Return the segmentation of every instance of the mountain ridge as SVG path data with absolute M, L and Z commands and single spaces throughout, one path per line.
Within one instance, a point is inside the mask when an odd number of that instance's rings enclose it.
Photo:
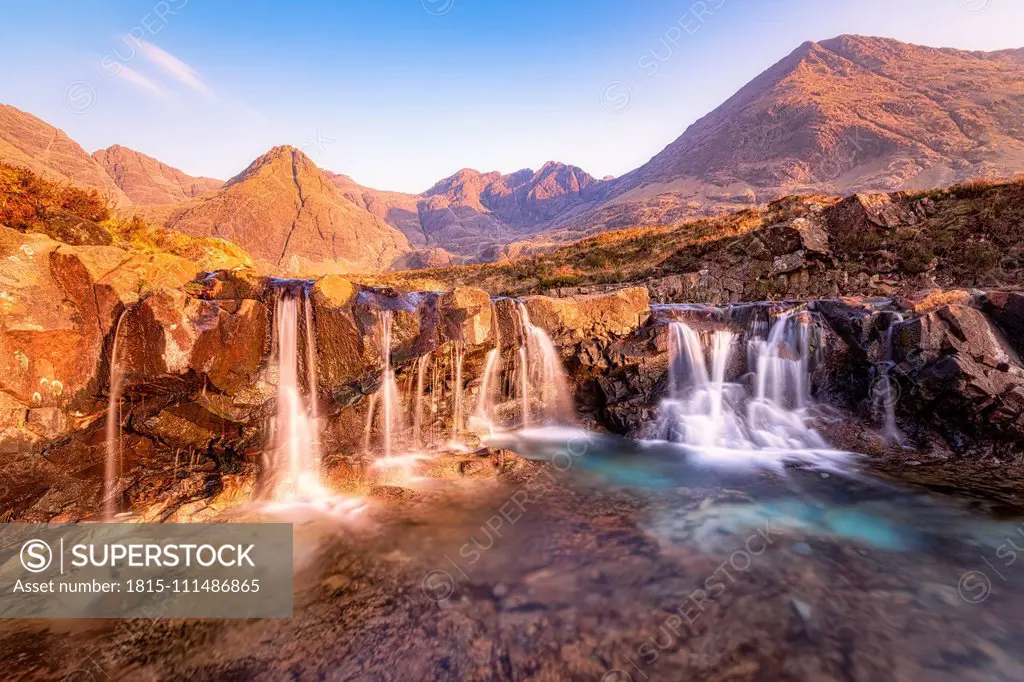
M 194 177 L 143 153 L 121 145 L 117 144 L 95 151 L 92 155 L 102 166 L 122 191 L 136 204 L 163 204 L 189 200 L 209 191 L 217 190 L 224 185 L 223 181 L 206 177 Z
M 539 168 L 504 173 L 462 168 L 417 195 L 362 187 L 349 176 L 321 169 L 292 146 L 273 147 L 228 182 L 190 176 L 143 154 L 115 144 L 90 156 L 61 131 L 13 107 L 0 107 L 0 160 L 29 166 L 44 175 L 98 189 L 121 211 L 132 211 L 160 225 L 207 235 L 233 234 L 270 267 L 326 266 L 325 258 L 338 258 L 340 267 L 378 268 L 427 261 L 435 263 L 487 261 L 536 250 L 537 244 L 566 242 L 609 229 L 650 225 L 678 225 L 691 219 L 757 206 L 789 194 L 818 193 L 837 195 L 861 192 L 929 189 L 970 179 L 1010 177 L 1024 170 L 1024 48 L 985 52 L 921 46 L 890 39 L 846 34 L 819 41 L 806 41 L 752 79 L 718 107 L 696 120 L 648 162 L 617 178 L 596 179 L 580 167 L 551 160 Z M 264 171 L 276 157 L 289 157 L 290 171 Z M 307 191 L 314 201 L 305 207 Z

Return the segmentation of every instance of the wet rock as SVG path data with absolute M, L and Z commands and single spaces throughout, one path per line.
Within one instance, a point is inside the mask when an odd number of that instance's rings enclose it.
M 946 306 L 898 325 L 895 332 L 895 357 L 914 390 L 904 391 L 899 407 L 913 414 L 931 414 L 953 425 L 970 426 L 975 433 L 1005 438 L 1024 438 L 1024 369 L 1017 354 L 994 325 L 981 311 L 965 306 Z M 965 445 L 961 442 L 956 444 L 959 450 Z
M 260 299 L 264 298 L 270 286 L 270 278 L 261 275 L 254 270 L 243 268 L 232 270 L 221 270 L 207 274 L 185 286 L 188 294 L 197 298 L 208 300 L 223 300 Z

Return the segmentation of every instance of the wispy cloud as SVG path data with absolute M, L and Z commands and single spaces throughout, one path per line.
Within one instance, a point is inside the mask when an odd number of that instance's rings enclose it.
M 167 92 L 148 77 L 142 74 L 125 64 L 121 64 L 119 68 L 113 72 L 115 76 L 121 78 L 135 86 L 161 96 L 166 96 Z
M 209 93 L 209 88 L 202 81 L 194 69 L 184 62 L 168 52 L 150 43 L 140 40 L 138 44 L 139 52 L 150 61 L 175 79 L 201 93 Z

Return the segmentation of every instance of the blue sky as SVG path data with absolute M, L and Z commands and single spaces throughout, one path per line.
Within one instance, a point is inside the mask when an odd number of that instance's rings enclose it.
M 886 36 L 922 44 L 984 50 L 1024 46 L 1024 3 L 1019 0 L 698 0 L 514 0 L 340 0 L 297 2 L 190 0 L 96 2 L 3 2 L 0 35 L 0 102 L 20 107 L 60 127 L 90 151 L 120 142 L 193 174 L 229 178 L 275 144 L 290 144 L 304 149 L 317 164 L 377 188 L 419 192 L 462 167 L 508 172 L 554 160 L 577 164 L 597 176 L 622 174 L 647 160 L 749 80 L 803 42 L 848 33 Z

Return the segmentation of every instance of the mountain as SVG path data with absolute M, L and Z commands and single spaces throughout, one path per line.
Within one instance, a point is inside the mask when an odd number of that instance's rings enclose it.
M 203 177 L 192 177 L 151 157 L 120 145 L 114 145 L 93 153 L 93 157 L 103 168 L 130 200 L 138 204 L 164 204 L 185 201 L 224 186 L 224 181 Z
M 148 207 L 143 215 L 152 221 L 192 236 L 213 236 L 227 239 L 245 249 L 273 271 L 301 274 L 384 270 L 410 249 L 409 242 L 402 233 L 346 198 L 305 154 L 291 146 L 279 146 L 260 157 L 222 188 L 182 204 Z
M 11 165 L 23 167 L 48 180 L 72 184 L 90 189 L 96 189 L 115 206 L 127 206 L 130 201 L 97 161 L 61 130 L 50 125 L 38 118 L 9 105 L 0 104 L 0 161 Z
M 569 210 L 585 205 L 597 195 L 593 190 L 601 183 L 578 167 L 550 161 L 539 170 L 525 169 L 509 174 L 463 169 L 418 195 L 382 191 L 361 186 L 345 175 L 326 173 L 345 196 L 403 232 L 414 245 L 438 247 L 472 258 L 480 258 L 496 246 L 529 236 Z
M 1010 177 L 1024 170 L 1024 50 L 974 52 L 916 46 L 889 39 L 845 35 L 819 42 L 806 42 L 746 85 L 723 104 L 699 120 L 647 164 L 604 186 L 602 199 L 586 212 L 560 220 L 576 230 L 670 222 L 760 203 L 797 192 L 848 193 L 867 190 L 927 189 L 979 177 Z
M 1011 177 L 1024 171 L 1024 49 L 983 52 L 916 46 L 889 39 L 847 35 L 802 45 L 748 83 L 723 104 L 688 127 L 682 135 L 644 165 L 620 177 L 597 180 L 576 166 L 553 162 L 507 174 L 463 169 L 416 195 L 361 186 L 350 177 L 318 169 L 308 158 L 290 147 L 275 148 L 225 185 L 208 178 L 194 178 L 149 157 L 116 145 L 91 157 L 59 130 L 17 109 L 0 105 L 0 161 L 22 165 L 46 177 L 98 189 L 117 207 L 196 236 L 221 236 L 234 240 L 272 269 L 376 269 L 413 264 L 489 260 L 542 251 L 569 240 L 610 229 L 646 225 L 678 225 L 690 219 L 760 205 L 791 193 L 851 194 L 856 192 L 935 188 L 969 179 Z

